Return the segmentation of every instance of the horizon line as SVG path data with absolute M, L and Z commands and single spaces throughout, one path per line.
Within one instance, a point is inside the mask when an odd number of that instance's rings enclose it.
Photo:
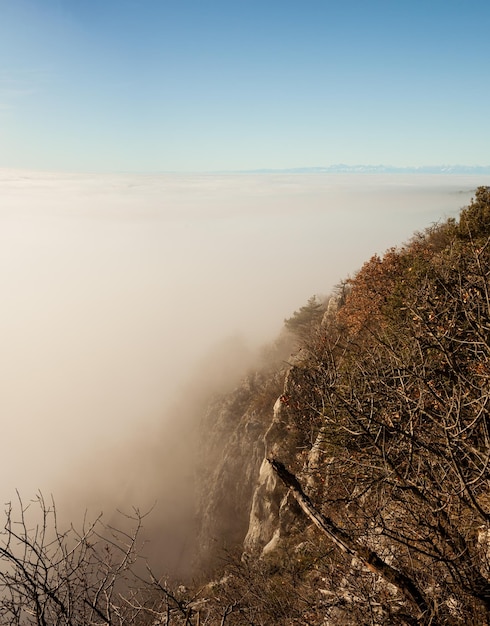
M 341 163 L 324 166 L 307 166 L 276 168 L 272 167 L 260 168 L 201 170 L 117 170 L 64 169 L 0 166 L 0 171 L 13 173 L 18 172 L 73 175 L 87 174 L 94 175 L 181 175 L 229 175 L 252 174 L 362 174 L 484 174 L 490 175 L 490 165 L 439 164 L 435 165 L 409 166 L 399 166 L 379 164 L 362 164 L 350 165 Z

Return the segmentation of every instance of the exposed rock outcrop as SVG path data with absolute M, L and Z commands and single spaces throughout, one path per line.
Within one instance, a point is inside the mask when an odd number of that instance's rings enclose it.
M 304 376 L 302 365 L 307 355 L 301 351 L 278 371 L 249 374 L 231 394 L 217 397 L 211 402 L 201 426 L 207 434 L 206 442 L 201 451 L 199 477 L 201 499 L 199 504 L 200 548 L 200 559 L 211 565 L 222 551 L 235 549 L 253 555 L 269 552 L 284 539 L 305 525 L 303 517 L 299 515 L 297 503 L 277 480 L 267 459 L 276 457 L 305 472 L 308 477 L 308 485 L 314 487 L 313 470 L 318 462 L 322 438 L 319 434 L 311 452 L 304 444 L 305 433 L 289 400 L 291 390 Z
M 275 490 L 267 483 L 269 476 L 263 462 L 266 455 L 264 436 L 269 429 L 273 418 L 273 402 L 282 388 L 284 371 L 250 374 L 229 394 L 216 397 L 209 405 L 201 427 L 206 434 L 200 453 L 198 477 L 200 499 L 198 509 L 200 561 L 212 567 L 223 555 L 223 551 L 241 547 L 249 531 L 249 520 L 255 491 L 262 489 L 271 493 Z M 266 541 L 267 533 L 265 527 L 259 531 L 257 524 L 251 534 L 258 533 L 256 539 L 247 541 L 250 543 Z M 268 504 L 264 499 L 264 508 L 277 509 L 277 502 Z

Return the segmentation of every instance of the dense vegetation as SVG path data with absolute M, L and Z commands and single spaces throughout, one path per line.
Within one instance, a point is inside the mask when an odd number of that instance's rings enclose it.
M 272 459 L 289 464 L 312 507 L 328 525 L 322 536 L 308 528 L 260 562 L 258 577 L 274 562 L 273 574 L 252 611 L 262 606 L 261 618 L 236 619 L 234 623 L 367 624 L 486 624 L 490 618 L 490 591 L 490 188 L 480 188 L 458 221 L 451 219 L 416 235 L 407 245 L 370 259 L 353 278 L 340 287 L 323 318 L 319 318 L 317 303 L 312 299 L 286 323 L 297 332 L 303 347 L 289 374 L 286 393 L 281 397 L 294 429 L 295 451 L 287 458 Z M 271 611 L 271 592 L 276 598 L 276 607 Z M 273 579 L 281 581 L 272 593 Z
M 114 587 L 92 586 L 92 569 L 78 586 L 84 618 L 79 618 L 72 600 L 54 601 L 64 588 L 62 582 L 50 587 L 49 566 L 37 564 L 43 588 L 26 576 L 23 558 L 11 558 L 17 578 L 2 577 L 12 604 L 2 606 L 4 624 L 169 624 L 286 625 L 369 624 L 484 625 L 490 623 L 490 187 L 480 188 L 458 220 L 450 219 L 414 236 L 406 245 L 370 259 L 353 278 L 341 285 L 326 304 L 312 299 L 285 323 L 296 336 L 300 349 L 288 371 L 282 399 L 282 421 L 291 439 L 265 451 L 282 482 L 283 506 L 296 521 L 275 548 L 258 558 L 231 551 L 224 556 L 219 576 L 188 589 L 172 588 L 149 576 L 146 591 L 123 602 Z M 40 597 L 58 617 L 40 618 Z M 16 614 L 11 600 L 19 598 L 30 608 Z M 37 546 L 23 535 L 21 544 Z M 143 606 L 144 592 L 150 600 L 146 611 Z M 11 527 L 6 527 L 8 541 L 12 542 Z M 32 547 L 28 555 L 40 558 Z
M 400 622 L 484 624 L 490 609 L 489 564 L 490 480 L 490 188 L 479 188 L 471 205 L 462 212 L 459 222 L 450 220 L 414 237 L 408 245 L 369 260 L 349 283 L 336 315 L 329 316 L 305 344 L 305 370 L 290 393 L 289 403 L 314 438 L 320 437 L 323 455 L 315 470 L 318 476 L 311 497 L 318 510 L 328 515 L 355 545 L 367 547 L 404 577 L 398 586 L 387 584 L 380 569 L 373 577 L 357 552 L 361 567 L 352 567 L 352 554 L 341 555 L 325 588 L 338 591 L 329 606 L 348 598 L 348 623 L 396 623 Z

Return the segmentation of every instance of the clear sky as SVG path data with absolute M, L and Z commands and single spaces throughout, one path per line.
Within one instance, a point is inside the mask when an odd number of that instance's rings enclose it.
M 446 164 L 489 165 L 490 125 L 488 117 L 490 97 L 490 3 L 486 0 L 340 0 L 0 0 L 0 167 L 95 171 L 202 171 L 319 166 L 337 163 L 408 165 Z

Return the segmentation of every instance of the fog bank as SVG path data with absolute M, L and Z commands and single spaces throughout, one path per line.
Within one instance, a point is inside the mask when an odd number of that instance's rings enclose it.
M 287 317 L 313 294 L 325 294 L 372 255 L 409 238 L 413 232 L 459 212 L 478 185 L 490 183 L 477 176 L 410 175 L 76 175 L 0 170 L 0 292 L 2 297 L 0 377 L 2 426 L 4 445 L 0 462 L 3 502 L 11 498 L 15 488 L 30 496 L 39 488 L 48 493 L 73 489 L 80 505 L 94 493 L 110 493 L 110 502 L 167 499 L 172 490 L 164 481 L 178 462 L 171 433 L 179 426 L 179 413 L 172 409 L 186 380 L 204 356 L 228 336 L 242 335 L 252 348 L 275 337 Z

